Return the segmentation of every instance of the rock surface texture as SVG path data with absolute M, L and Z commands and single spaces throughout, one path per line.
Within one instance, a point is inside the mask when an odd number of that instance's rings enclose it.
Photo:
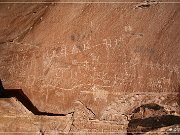
M 151 0 L 143 1 L 139 0 L 113 1 L 102 0 L 86 1 L 71 0 L 63 1 L 44 1 L 12 0 L 11 2 L 0 0 L 0 77 L 5 90 L 21 89 L 26 96 L 39 111 L 54 114 L 59 114 L 59 116 L 35 115 L 14 96 L 6 98 L 0 96 L 0 134 L 52 134 L 126 134 L 133 135 L 138 133 L 147 134 L 180 134 L 180 26 L 180 1 L 163 1 Z

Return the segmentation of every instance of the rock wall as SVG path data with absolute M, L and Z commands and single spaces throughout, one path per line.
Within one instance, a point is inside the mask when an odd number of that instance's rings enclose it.
M 179 107 L 180 103 L 180 39 L 179 41 L 180 29 L 179 25 L 180 17 L 180 6 L 179 2 L 159 1 L 129 1 L 123 2 L 119 0 L 113 3 L 112 1 L 55 1 L 51 2 L 31 1 L 19 1 L 6 2 L 1 1 L 0 7 L 0 78 L 5 89 L 21 89 L 40 111 L 66 115 L 55 118 L 48 116 L 35 116 L 26 110 L 19 101 L 7 99 L 0 99 L 1 122 L 0 131 L 5 132 L 24 132 L 28 133 L 32 132 L 44 134 L 67 133 L 92 133 L 105 132 L 105 134 L 117 132 L 125 134 L 127 132 L 128 124 L 133 115 L 133 110 L 143 105 L 150 104 L 156 104 L 164 108 L 167 114 L 161 114 L 157 116 L 167 115 L 180 116 L 180 111 Z M 21 104 L 14 107 L 15 111 L 11 111 L 13 104 Z M 3 128 L 6 123 L 10 124 L 7 128 Z M 12 127 L 16 120 L 18 118 L 18 123 Z M 152 112 L 147 116 L 152 118 Z M 151 107 L 150 112 L 154 110 Z M 19 113 L 15 113 L 18 109 Z M 176 125 L 180 123 L 173 123 Z

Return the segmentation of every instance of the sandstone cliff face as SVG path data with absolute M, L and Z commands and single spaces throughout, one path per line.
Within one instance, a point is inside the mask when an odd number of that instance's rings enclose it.
M 131 127 L 127 128 L 131 119 L 143 119 L 152 117 L 171 116 L 180 116 L 179 108 L 180 102 L 180 40 L 179 42 L 180 29 L 179 25 L 180 19 L 180 4 L 176 3 L 165 3 L 153 1 L 148 1 L 140 3 L 134 1 L 134 3 L 61 3 L 54 2 L 38 3 L 0 3 L 0 77 L 5 89 L 22 89 L 34 105 L 41 111 L 66 115 L 61 117 L 37 116 L 33 115 L 17 101 L 10 99 L 0 99 L 0 103 L 1 115 L 3 119 L 0 126 L 2 132 L 31 132 L 53 134 L 62 132 L 66 133 L 93 132 L 105 132 L 105 134 L 112 132 L 125 133 L 129 130 L 135 132 L 148 131 L 163 127 L 164 126 L 155 127 L 148 130 L 143 129 L 145 125 Z M 20 122 L 14 127 L 10 128 L 16 118 Z M 139 107 L 142 109 L 136 114 L 133 112 Z M 151 108 L 157 105 L 163 108 L 157 109 Z M 166 126 L 176 125 L 180 123 L 176 122 Z M 5 130 L 4 126 L 5 122 L 8 126 Z M 141 106 L 148 105 L 150 109 Z M 32 128 L 27 130 L 27 126 Z

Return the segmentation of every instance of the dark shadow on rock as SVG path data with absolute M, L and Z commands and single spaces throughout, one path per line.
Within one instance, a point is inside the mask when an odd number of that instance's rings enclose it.
M 24 93 L 21 89 L 4 89 L 3 84 L 2 86 L 2 82 L 0 79 L 0 99 L 3 98 L 9 98 L 14 97 L 20 102 L 30 111 L 35 115 L 39 115 L 54 116 L 65 116 L 65 114 L 57 114 L 46 112 L 42 112 L 38 110 L 36 106 L 34 106 L 32 102 L 30 100 Z
M 174 125 L 180 124 L 180 116 L 178 116 L 166 114 L 162 111 L 162 114 L 159 114 L 159 110 L 164 110 L 164 107 L 160 106 L 156 104 L 152 103 L 153 104 L 146 104 L 139 107 L 134 110 L 133 113 L 140 113 L 141 115 L 140 110 L 142 110 L 140 107 L 144 109 L 143 111 L 147 111 L 148 113 L 147 109 L 153 110 L 155 114 L 157 111 L 158 115 L 157 116 L 153 114 L 152 116 L 147 115 L 148 117 L 137 118 L 132 116 L 130 121 L 129 122 L 127 130 L 127 135 L 131 135 L 140 134 L 154 130 L 159 128 L 166 127 Z

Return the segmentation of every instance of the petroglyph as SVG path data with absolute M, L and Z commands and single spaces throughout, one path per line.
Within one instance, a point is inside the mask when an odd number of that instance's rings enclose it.
M 126 33 L 127 32 L 131 32 L 132 31 L 132 27 L 130 26 L 126 26 L 124 28 Z
M 0 37 L 1 42 L 0 51 L 0 77 L 2 80 L 5 88 L 22 89 L 34 106 L 38 108 L 40 112 L 50 112 L 54 114 L 66 114 L 63 117 L 57 118 L 27 116 L 28 119 L 18 117 L 28 115 L 23 109 L 22 105 L 12 105 L 18 101 L 4 99 L 0 100 L 0 112 L 9 118 L 1 118 L 0 130 L 18 132 L 31 131 L 39 134 L 80 134 L 89 134 L 86 132 L 110 134 L 110 132 L 114 134 L 126 134 L 129 123 L 133 114 L 133 110 L 139 107 L 142 111 L 142 105 L 153 103 L 164 107 L 168 115 L 179 115 L 179 83 L 180 79 L 179 50 L 179 24 L 179 8 L 177 4 L 170 4 L 153 1 L 153 0 L 135 4 L 133 3 L 85 3 L 81 4 L 77 2 L 73 3 L 37 3 L 30 3 L 26 4 L 18 3 L 0 4 L 0 20 L 1 18 Z M 152 109 L 147 111 L 145 106 L 146 116 L 150 116 Z M 131 10 L 135 5 L 137 10 Z M 13 110 L 8 111 L 7 107 Z M 155 114 L 160 114 L 156 110 Z M 22 111 L 23 115 L 19 115 Z M 10 120 L 9 116 L 13 116 Z
M 92 88 L 94 100 L 96 101 L 97 100 L 102 100 L 106 102 L 107 102 L 108 92 L 103 89 L 102 87 L 96 85 L 95 84 Z

